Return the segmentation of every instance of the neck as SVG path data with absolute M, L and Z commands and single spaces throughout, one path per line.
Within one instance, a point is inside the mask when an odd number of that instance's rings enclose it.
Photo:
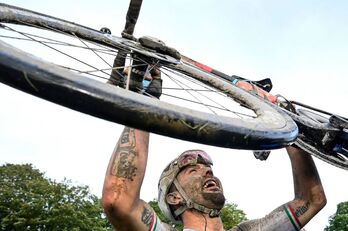
M 184 226 L 184 228 L 188 229 L 192 229 L 196 231 L 223 231 L 223 224 L 220 217 L 209 217 L 209 215 L 204 213 L 199 212 L 195 210 L 186 210 L 181 216 Z

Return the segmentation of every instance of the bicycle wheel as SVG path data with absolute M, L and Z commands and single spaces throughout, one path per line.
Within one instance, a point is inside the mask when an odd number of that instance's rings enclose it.
M 295 140 L 298 132 L 296 124 L 283 112 L 259 98 L 213 75 L 181 62 L 175 58 L 141 46 L 138 42 L 117 37 L 83 26 L 43 14 L 4 4 L 0 4 L 1 37 L 5 42 L 0 42 L 0 81 L 17 89 L 75 110 L 110 121 L 145 130 L 162 135 L 205 144 L 231 148 L 261 150 L 268 150 L 282 147 Z M 111 65 L 114 57 L 121 52 L 127 54 L 127 66 L 131 65 L 133 55 L 138 54 L 158 65 L 162 72 L 163 83 L 169 84 L 162 89 L 170 91 L 179 90 L 181 93 L 163 93 L 160 101 L 115 86 L 107 83 L 112 69 L 118 68 Z M 35 57 L 44 48 L 37 48 L 36 44 L 48 49 L 43 51 L 39 58 Z M 69 53 L 76 50 L 79 57 L 74 56 Z M 230 106 L 238 106 L 238 111 L 230 109 Z M 195 105 L 203 105 L 203 109 L 197 109 Z M 223 103 L 219 103 L 220 97 L 224 99 Z M 20 45 L 23 41 L 31 44 Z M 88 56 L 87 61 L 81 60 Z M 204 97 L 198 101 L 197 97 Z M 190 98 L 184 100 L 186 95 Z M 93 60 L 88 59 L 92 55 Z M 13 42 L 10 47 L 9 42 Z
M 298 122 L 300 133 L 298 137 L 295 142 L 295 144 L 319 159 L 324 161 L 332 165 L 343 169 L 348 170 L 348 154 L 347 150 L 348 146 L 348 131 L 345 127 L 333 126 L 330 120 L 330 115 L 325 114 L 316 112 L 309 109 L 297 108 L 298 118 L 295 118 Z M 335 147 L 340 147 L 339 149 Z M 301 120 L 300 122 L 299 117 Z
M 330 164 L 336 167 L 342 168 L 343 169 L 348 170 L 348 160 L 347 156 L 336 153 L 328 154 L 327 150 L 326 150 L 315 144 L 313 144 L 307 140 L 306 139 L 298 138 L 295 142 L 295 144 L 299 146 L 302 149 L 310 153 L 314 156 L 321 160 Z

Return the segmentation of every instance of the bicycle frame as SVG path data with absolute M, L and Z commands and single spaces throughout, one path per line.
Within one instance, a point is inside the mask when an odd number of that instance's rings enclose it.
M 264 100 L 269 102 L 276 106 L 282 110 L 286 109 L 287 114 L 296 122 L 300 129 L 300 134 L 315 143 L 315 145 L 322 145 L 328 155 L 334 155 L 337 151 L 348 158 L 348 119 L 333 114 L 320 109 L 315 108 L 296 101 L 289 101 L 285 99 L 285 104 L 279 100 L 280 96 L 272 94 L 259 87 L 255 81 L 248 80 L 238 76 L 231 76 L 185 56 L 182 56 L 181 61 L 189 65 L 192 65 L 204 71 L 217 76 L 240 88 L 252 93 L 253 94 L 258 96 Z M 311 120 L 307 120 L 300 116 L 298 110 L 292 105 L 296 105 L 318 113 L 324 114 L 331 117 L 326 121 L 315 121 L 315 118 L 311 118 Z M 318 122 L 322 122 L 325 127 L 325 132 L 318 127 Z M 312 124 L 313 120 L 317 124 Z M 315 139 L 314 137 L 320 137 Z

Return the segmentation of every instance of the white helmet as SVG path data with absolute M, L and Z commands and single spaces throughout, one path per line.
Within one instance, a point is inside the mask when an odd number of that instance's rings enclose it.
M 187 209 L 191 209 L 191 208 L 207 213 L 212 217 L 219 216 L 221 210 L 211 209 L 207 208 L 192 201 L 187 195 L 179 183 L 176 178 L 181 169 L 189 165 L 195 165 L 199 163 L 210 165 L 213 164 L 211 159 L 207 153 L 201 150 L 189 150 L 184 152 L 178 157 L 169 163 L 162 173 L 159 181 L 158 188 L 158 203 L 160 208 L 166 217 L 176 224 L 181 224 L 182 222 L 180 219 L 179 215 L 183 213 Z M 173 213 L 169 205 L 166 201 L 166 197 L 170 188 L 173 183 L 185 201 L 185 205 L 183 205 L 175 211 Z

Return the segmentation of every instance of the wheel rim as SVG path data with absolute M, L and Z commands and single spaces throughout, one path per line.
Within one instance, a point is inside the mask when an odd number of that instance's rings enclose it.
M 47 51 L 43 52 L 45 57 L 50 62 L 55 62 L 59 61 L 58 55 L 70 59 L 61 66 L 80 75 L 88 75 L 89 78 L 105 81 L 109 78 L 112 67 L 113 58 L 117 54 L 115 49 L 88 41 L 84 41 L 74 33 L 65 37 L 66 31 L 49 28 L 54 32 L 58 32 L 59 36 L 68 38 L 68 41 L 65 41 L 48 38 L 49 31 L 45 31 L 43 38 L 41 31 L 39 36 L 33 35 L 33 29 L 30 27 L 30 32 L 26 31 L 18 33 L 18 28 L 23 26 L 14 26 L 8 27 L 8 24 L 2 24 L 2 30 L 1 34 L 3 40 L 14 40 L 24 42 L 34 42 L 35 45 L 18 46 L 30 53 L 38 54 L 39 49 L 35 47 L 37 45 L 43 46 Z M 261 120 L 258 116 L 268 120 L 273 115 L 255 115 L 253 110 L 242 108 L 243 112 L 233 110 L 229 109 L 234 106 L 239 106 L 231 101 L 228 103 L 219 103 L 229 97 L 221 93 L 210 87 L 208 87 L 197 81 L 187 78 L 188 76 L 177 70 L 173 70 L 173 66 L 177 61 L 164 56 L 156 54 L 152 56 L 161 60 L 162 77 L 170 81 L 163 80 L 167 83 L 175 83 L 176 86 L 163 87 L 170 91 L 180 91 L 180 94 L 176 93 L 164 93 L 160 101 L 182 100 L 186 103 L 190 103 L 189 109 L 199 110 L 205 113 L 211 113 L 210 117 L 214 117 L 219 122 L 224 120 L 225 113 L 229 113 L 228 117 L 234 117 L 242 123 L 248 120 L 255 127 L 247 128 L 253 130 L 252 133 L 260 128 L 256 120 Z M 297 132 L 297 128 L 292 128 L 290 132 L 278 131 L 271 137 L 267 137 L 264 146 L 256 145 L 260 140 L 255 141 L 253 145 L 249 143 L 249 137 L 245 137 L 244 146 L 248 146 L 248 148 L 266 148 L 268 149 L 277 148 L 295 139 Z M 113 38 L 116 44 L 120 44 L 119 48 L 128 53 L 128 44 L 133 50 L 137 50 L 137 45 L 132 41 L 123 40 L 119 38 Z M 83 58 L 74 58 L 65 51 L 66 48 L 61 49 L 63 45 L 69 50 L 79 50 L 78 55 Z M 94 56 L 93 65 L 89 62 L 80 60 L 85 57 L 87 53 Z M 242 144 L 235 145 L 225 141 L 223 146 L 242 148 Z M 281 122 L 281 125 L 277 124 L 278 128 L 289 126 L 285 123 L 291 123 L 290 119 Z M 3 31 L 20 34 L 20 38 L 2 33 Z M 186 121 L 187 125 L 192 129 L 196 129 L 196 125 Z M 202 92 L 212 94 L 216 94 L 216 96 L 203 96 Z M 92 31 L 94 33 L 99 33 L 100 38 L 104 36 L 106 42 L 109 35 L 100 36 L 100 32 Z M 29 26 L 34 26 L 27 22 L 19 21 L 17 23 L 25 24 Z M 259 121 L 264 123 L 266 122 L 271 126 L 275 125 L 270 121 Z M 216 116 L 218 111 L 223 112 L 222 116 Z M 203 105 L 202 109 L 197 109 L 196 105 Z M 190 98 L 183 100 L 182 94 Z M 217 125 L 217 129 L 222 130 L 221 125 Z M 127 63 L 131 62 L 128 54 L 127 59 Z M 102 67 L 96 67 L 97 61 Z M 189 88 L 187 83 L 195 85 Z M 198 100 L 198 96 L 203 98 L 203 100 Z M 241 124 L 241 129 L 247 125 Z M 168 135 L 165 131 L 160 134 Z M 86 32 L 86 38 L 90 35 Z M 179 81 L 177 77 L 183 77 Z M 56 54 L 48 53 L 53 51 Z M 74 42 L 70 41 L 72 39 L 76 40 Z M 216 100 L 215 97 L 221 97 Z M 190 112 L 185 113 L 190 115 Z M 37 28 L 37 21 L 35 25 Z M 146 51 L 140 50 L 146 53 Z

